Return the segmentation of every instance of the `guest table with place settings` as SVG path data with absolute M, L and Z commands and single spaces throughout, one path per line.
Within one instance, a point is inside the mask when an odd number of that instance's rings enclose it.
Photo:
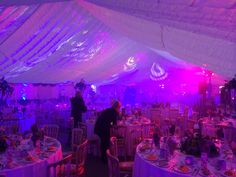
M 212 118 L 207 117 L 199 119 L 201 120 L 203 125 L 202 130 L 202 134 L 206 136 L 215 137 L 218 129 L 221 128 L 222 128 L 225 136 L 224 135 L 225 140 L 232 141 L 236 141 L 236 120 L 232 118 L 223 118 L 220 120 L 217 118 L 212 117 Z
M 118 125 L 134 126 L 140 126 L 144 124 L 149 124 L 151 123 L 150 119 L 149 119 L 145 117 L 141 116 L 137 118 L 135 117 L 129 117 L 124 120 L 124 119 L 120 121 L 118 121 Z
M 197 157 L 190 155 L 185 154 L 179 150 L 175 150 L 174 153 L 167 158 L 163 158 L 163 155 L 160 149 L 155 147 L 153 140 L 149 139 L 140 143 L 137 147 L 136 152 L 133 169 L 133 177 L 155 177 L 159 176 L 164 177 L 176 176 L 174 177 L 187 176 L 196 176 L 221 177 L 236 176 L 236 162 L 232 152 L 228 146 L 218 141 L 217 145 L 220 149 L 220 155 L 216 157 L 212 158 L 203 156 L 204 153 L 202 153 L 201 157 Z
M 0 126 L 1 126 L 6 129 L 6 131 L 12 131 L 10 130 L 14 127 L 19 127 L 17 128 L 20 133 L 22 133 L 26 131 L 30 130 L 30 128 L 36 121 L 35 116 L 32 112 L 28 112 L 24 113 L 24 114 L 20 112 L 15 113 L 9 112 L 11 113 L 4 113 L 1 118 L 0 121 Z M 9 132 L 5 132 L 7 133 Z
M 149 119 L 145 117 L 141 117 L 137 118 L 133 117 L 129 117 L 125 120 L 118 121 L 117 125 L 124 126 L 126 127 L 126 137 L 125 135 L 126 151 L 127 151 L 126 154 L 128 155 L 132 155 L 132 138 L 132 134 L 135 130 L 136 134 L 138 131 L 147 132 L 149 130 L 145 131 L 143 126 L 146 125 L 150 125 L 151 122 L 150 119 Z
M 23 139 L 19 136 L 15 135 L 11 135 L 8 139 L 10 139 L 16 145 L 12 146 L 9 146 L 6 151 L 0 154 L 0 174 L 4 174 L 7 177 L 43 177 L 47 176 L 47 168 L 48 164 L 53 163 L 57 161 L 62 159 L 62 152 L 61 145 L 59 141 L 55 139 L 47 137 L 42 141 L 38 143 L 36 147 L 34 147 L 32 141 L 29 139 Z

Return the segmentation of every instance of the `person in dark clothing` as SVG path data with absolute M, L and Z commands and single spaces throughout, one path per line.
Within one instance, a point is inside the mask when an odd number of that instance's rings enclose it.
M 110 146 L 110 131 L 111 125 L 116 125 L 119 115 L 121 104 L 119 101 L 115 101 L 112 106 L 113 107 L 104 110 L 98 118 L 95 124 L 94 133 L 98 135 L 100 137 L 101 143 L 101 154 L 102 160 L 105 164 L 107 161 L 106 151 Z
M 80 92 L 77 92 L 75 96 L 70 99 L 71 103 L 71 115 L 74 119 L 74 128 L 78 127 L 78 122 L 82 122 L 82 113 L 87 111 L 87 108 L 82 97 Z

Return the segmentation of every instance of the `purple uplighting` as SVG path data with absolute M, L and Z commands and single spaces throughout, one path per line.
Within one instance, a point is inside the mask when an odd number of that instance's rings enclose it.
M 0 177 L 65 177 L 69 176 L 84 177 L 192 177 L 236 177 L 236 171 L 236 12 L 236 0 L 104 0 L 1 0 L 0 5 Z

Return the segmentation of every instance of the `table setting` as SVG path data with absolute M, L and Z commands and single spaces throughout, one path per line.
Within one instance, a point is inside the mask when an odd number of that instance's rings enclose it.
M 144 140 L 137 146 L 134 164 L 133 173 L 133 177 L 141 177 L 156 176 L 157 174 L 160 176 L 192 176 L 215 177 L 221 177 L 236 176 L 236 161 L 234 156 L 230 147 L 226 142 L 218 140 L 214 141 L 215 145 L 219 151 L 219 153 L 211 156 L 209 153 L 203 152 L 197 155 L 189 154 L 182 150 L 181 149 L 181 144 L 177 145 L 175 149 L 171 153 L 171 149 L 166 146 L 165 142 L 165 137 L 160 137 L 160 145 L 157 145 L 153 139 L 148 139 Z
M 0 172 L 6 175 L 7 177 L 24 176 L 42 177 L 46 175 L 47 171 L 47 164 L 62 159 L 62 154 L 61 145 L 59 141 L 53 138 L 44 136 L 35 139 L 34 133 L 25 136 L 17 135 L 1 135 L 0 140 Z M 36 173 L 38 168 L 42 168 L 41 169 L 40 173 Z
M 118 125 L 133 126 L 140 126 L 144 124 L 149 124 L 151 123 L 150 119 L 147 118 L 142 116 L 138 117 L 130 116 L 128 117 L 127 117 L 118 122 Z
M 14 167 L 25 166 L 23 165 L 46 159 L 47 158 L 53 153 L 55 153 L 60 147 L 60 143 L 56 140 L 49 137 L 45 137 L 44 142 L 40 142 L 40 144 L 35 147 L 34 148 L 33 142 L 29 139 L 19 139 L 20 143 L 17 145 L 9 146 L 4 152 L 0 154 L 0 161 L 1 165 L 0 169 L 2 170 L 16 168 Z

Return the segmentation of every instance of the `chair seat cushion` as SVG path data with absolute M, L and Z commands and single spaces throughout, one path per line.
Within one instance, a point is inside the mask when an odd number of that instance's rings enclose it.
M 126 161 L 124 162 L 119 162 L 119 167 L 121 171 L 131 171 L 132 173 L 133 163 L 135 162 L 131 161 Z
M 67 175 L 68 174 L 72 175 L 70 176 L 74 176 L 78 177 L 83 175 L 85 171 L 84 167 L 82 166 L 80 166 L 76 168 L 76 165 L 75 164 L 71 164 L 70 167 L 70 171 L 68 172 L 69 171 L 64 171 L 64 169 L 61 169 L 57 175 L 59 177 L 63 177 Z

